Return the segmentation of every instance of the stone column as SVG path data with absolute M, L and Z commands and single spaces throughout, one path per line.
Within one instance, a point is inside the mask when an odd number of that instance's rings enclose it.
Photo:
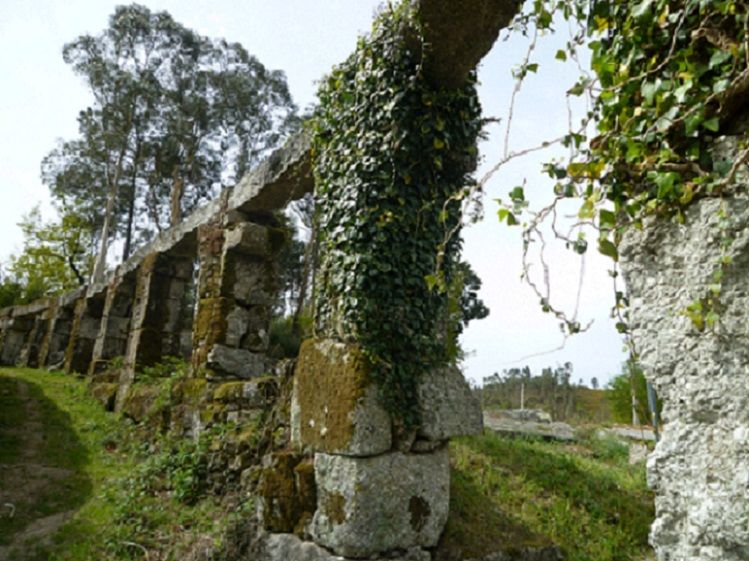
M 132 382 L 137 369 L 144 366 L 150 366 L 159 362 L 165 356 L 180 356 L 180 339 L 182 308 L 185 291 L 192 275 L 193 260 L 180 254 L 154 253 L 144 258 L 137 272 L 132 309 L 132 315 L 125 353 L 125 378 L 120 382 Z
M 75 304 L 85 290 L 81 290 L 67 294 L 53 301 L 47 313 L 49 320 L 48 326 L 39 351 L 39 367 L 60 368 L 64 366 L 66 352 L 70 339 L 75 311 Z
M 37 368 L 39 365 L 40 352 L 49 328 L 50 310 L 54 309 L 54 300 L 51 299 L 44 302 L 45 308 L 32 315 L 33 326 L 28 335 L 25 343 L 21 351 L 18 361 L 18 365 L 22 367 Z
M 267 225 L 250 222 L 240 222 L 227 226 L 217 223 L 200 227 L 198 235 L 199 276 L 198 281 L 198 297 L 193 328 L 193 368 L 197 374 L 220 379 L 247 379 L 266 374 L 270 366 L 264 354 L 268 350 L 271 313 L 278 286 L 275 260 L 285 241 L 285 232 L 271 223 Z
M 116 357 L 123 357 L 126 352 L 129 330 L 135 293 L 136 273 L 129 273 L 123 276 L 118 275 L 108 284 L 99 331 L 94 346 L 91 363 L 89 369 L 89 374 L 93 375 L 107 368 L 109 361 Z
M 740 561 L 749 559 L 749 323 L 749 199 L 746 194 L 749 176 L 742 172 L 737 179 L 740 194 L 726 199 L 709 198 L 693 203 L 687 211 L 684 225 L 667 219 L 649 220 L 641 232 L 633 229 L 626 237 L 620 252 L 630 299 L 631 326 L 645 374 L 657 390 L 664 403 L 662 437 L 648 461 L 648 479 L 656 494 L 656 519 L 650 535 L 660 561 Z M 731 261 L 724 273 L 718 308 L 719 318 L 715 326 L 700 330 L 683 312 L 689 305 L 710 293 L 715 267 L 720 255 L 721 240 L 725 235 L 734 240 L 729 254 Z M 718 213 L 724 203 L 730 228 L 721 229 Z
M 393 551 L 436 546 L 448 518 L 450 473 L 447 445 L 450 437 L 480 433 L 483 427 L 480 405 L 457 367 L 445 367 L 423 375 L 419 385 L 420 428 L 404 438 L 396 439 L 391 417 L 380 403 L 377 388 L 370 380 L 366 361 L 358 345 L 327 340 L 307 340 L 302 346 L 295 374 L 291 410 L 292 445 L 300 454 L 313 454 L 317 499 L 315 513 L 298 512 L 280 528 L 274 515 L 284 503 L 284 496 L 265 497 L 263 507 L 266 526 L 275 531 L 291 531 L 305 516 L 312 517 L 307 529 L 317 543 L 345 557 L 373 557 Z
M 13 309 L 12 317 L 7 321 L 7 326 L 4 332 L 2 349 L 0 349 L 0 362 L 4 365 L 13 366 L 17 364 L 22 357 L 22 352 L 30 334 L 33 329 L 35 324 L 33 315 L 23 315 L 22 307 L 18 307 Z
M 102 291 L 91 295 L 85 294 L 75 302 L 69 340 L 65 354 L 64 368 L 65 372 L 70 373 L 74 372 L 82 374 L 87 373 L 92 357 L 94 344 L 98 333 L 104 306 L 106 292 Z

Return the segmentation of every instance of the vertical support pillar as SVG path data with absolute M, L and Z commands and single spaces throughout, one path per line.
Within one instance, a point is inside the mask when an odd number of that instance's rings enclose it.
M 71 334 L 76 303 L 86 289 L 79 290 L 62 296 L 53 301 L 48 311 L 49 323 L 39 353 L 39 367 L 58 368 L 64 368 L 65 356 Z
M 93 375 L 105 369 L 112 358 L 124 356 L 126 352 L 129 328 L 132 314 L 135 292 L 136 276 L 134 272 L 120 276 L 116 276 L 110 283 L 107 288 L 99 331 L 94 345 L 91 363 L 89 367 L 89 375 Z
M 269 365 L 263 353 L 268 349 L 271 314 L 278 288 L 276 259 L 287 237 L 281 228 L 249 222 L 240 222 L 224 228 L 218 224 L 201 226 L 198 235 L 198 252 L 200 268 L 198 283 L 198 298 L 193 329 L 193 368 L 195 372 L 207 371 L 208 376 L 245 379 L 261 375 L 267 371 Z
M 125 366 L 120 384 L 128 384 L 134 381 L 136 369 L 152 365 L 160 361 L 165 356 L 180 356 L 180 333 L 184 293 L 191 279 L 193 263 L 192 259 L 179 255 L 154 253 L 145 257 L 137 272 L 131 318 L 125 353 Z
M 749 383 L 749 347 L 747 343 L 747 311 L 749 307 L 749 201 L 745 193 L 749 173 L 742 168 L 732 197 L 700 199 L 686 209 L 684 224 L 662 218 L 646 221 L 642 230 L 628 229 L 619 253 L 630 302 L 630 325 L 643 371 L 663 402 L 661 438 L 648 459 L 648 483 L 655 491 L 656 518 L 651 528 L 650 540 L 660 561 L 680 560 L 701 561 L 740 561 L 749 559 Z M 723 270 L 717 321 L 711 326 L 696 324 L 682 311 L 713 290 L 716 260 L 721 254 L 729 258 Z M 720 243 L 728 234 L 733 238 L 727 249 L 721 250 Z M 739 147 L 727 158 L 731 162 L 738 160 Z M 721 217 L 731 224 L 726 228 Z
M 27 314 L 24 305 L 14 308 L 5 333 L 2 349 L 0 351 L 0 361 L 3 365 L 14 366 L 18 364 L 22 357 L 23 350 L 26 345 L 29 335 L 34 327 L 34 316 Z
M 33 326 L 29 333 L 19 356 L 18 365 L 22 367 L 26 367 L 35 368 L 39 366 L 39 360 L 41 348 L 46 337 L 49 326 L 49 316 L 50 310 L 53 306 L 54 299 L 45 300 L 41 305 L 43 308 L 32 315 Z
M 65 354 L 64 369 L 66 373 L 88 373 L 94 347 L 102 316 L 106 292 L 102 291 L 94 294 L 81 296 L 75 304 L 69 340 Z

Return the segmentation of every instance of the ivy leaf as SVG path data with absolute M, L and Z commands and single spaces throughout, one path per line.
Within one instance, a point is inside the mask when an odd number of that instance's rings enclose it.
M 616 218 L 614 212 L 604 209 L 599 209 L 599 223 L 601 228 L 614 228 L 616 224 Z
M 713 118 L 703 121 L 702 125 L 706 129 L 713 132 L 718 132 L 720 126 L 718 117 L 713 117 Z
M 600 237 L 598 246 L 599 252 L 603 255 L 609 257 L 615 261 L 618 261 L 619 257 L 618 252 L 616 245 L 609 240 Z
M 511 191 L 509 196 L 514 201 L 512 202 L 521 203 L 525 201 L 524 190 L 522 186 L 517 186 Z
M 558 60 L 563 61 L 563 62 L 567 60 L 567 56 L 566 51 L 560 49 L 556 52 L 555 59 Z
M 654 0 L 644 0 L 636 6 L 632 12 L 632 18 L 639 19 L 647 15 Z
M 513 226 L 519 224 L 516 218 L 512 212 L 505 208 L 500 208 L 498 212 L 498 216 L 500 223 L 506 221 L 508 226 Z

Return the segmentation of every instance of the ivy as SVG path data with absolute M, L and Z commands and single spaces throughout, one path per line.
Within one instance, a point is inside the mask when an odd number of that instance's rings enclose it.
M 545 169 L 556 182 L 553 206 L 562 199 L 580 199 L 579 222 L 596 227 L 599 233 L 598 250 L 616 262 L 619 255 L 618 246 L 627 228 L 642 226 L 644 218 L 686 220 L 685 209 L 701 198 L 731 195 L 739 167 L 749 160 L 745 129 L 740 123 L 749 86 L 749 18 L 746 2 L 735 0 L 645 0 L 629 2 L 574 0 L 534 0 L 514 22 L 513 31 L 536 36 L 554 30 L 555 23 L 564 20 L 579 24 L 566 48 L 556 52 L 556 60 L 574 59 L 584 44 L 592 50 L 591 75 L 585 72 L 567 93 L 569 97 L 587 96 L 591 106 L 580 128 L 569 132 L 559 143 L 574 150 L 566 165 L 550 162 Z M 721 247 L 716 247 L 713 280 L 706 295 L 700 297 L 684 312 L 699 330 L 716 324 L 719 308 L 720 285 L 731 243 L 729 226 L 724 226 Z M 734 160 L 727 162 L 714 154 L 715 142 L 722 135 L 738 136 L 738 150 Z M 522 223 L 516 197 L 511 195 L 511 202 L 502 204 L 499 217 L 510 225 Z M 540 221 L 555 214 L 547 208 L 533 215 L 525 224 L 526 231 L 536 232 Z M 529 70 L 527 56 L 524 70 L 514 72 L 521 80 Z M 579 250 L 574 241 L 561 236 L 572 249 Z M 721 223 L 731 222 L 726 216 L 718 216 Z
M 385 10 L 376 20 L 370 37 L 360 39 L 355 53 L 324 80 L 318 93 L 320 104 L 312 120 L 316 186 L 316 206 L 320 248 L 315 299 L 317 333 L 361 344 L 371 363 L 371 376 L 378 385 L 384 405 L 406 428 L 419 424 L 416 390 L 420 374 L 446 361 L 447 293 L 460 252 L 461 199 L 473 183 L 470 175 L 477 162 L 477 141 L 482 127 L 474 76 L 458 91 L 434 89 L 422 74 L 422 63 L 430 52 L 421 39 L 419 24 L 408 1 Z

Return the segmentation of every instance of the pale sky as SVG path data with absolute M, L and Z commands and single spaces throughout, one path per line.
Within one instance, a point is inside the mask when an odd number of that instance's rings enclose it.
M 470 354 L 463 367 L 467 376 L 475 382 L 503 369 L 527 364 L 535 370 L 569 361 L 574 364 L 574 380 L 596 377 L 603 383 L 619 371 L 623 358 L 622 341 L 608 316 L 613 300 L 608 260 L 591 251 L 587 257 L 580 309 L 581 321 L 594 320 L 591 330 L 568 340 L 563 350 L 538 356 L 559 347 L 562 341 L 556 320 L 541 312 L 536 296 L 520 281 L 521 253 L 520 231 L 497 223 L 495 198 L 502 197 L 528 177 L 527 195 L 537 208 L 550 201 L 551 186 L 540 177 L 541 156 L 514 161 L 490 181 L 484 195 L 485 219 L 465 230 L 464 254 L 484 281 L 481 297 L 492 312 L 487 319 L 473 322 L 464 335 L 463 346 Z M 39 163 L 60 138 L 69 139 L 77 134 L 77 112 L 92 102 L 86 88 L 61 58 L 62 45 L 85 33 L 96 34 L 104 28 L 117 3 L 104 0 L 0 0 L 0 202 L 0 263 L 19 250 L 22 238 L 16 222 L 36 204 L 41 203 L 47 217 L 52 216 L 47 193 L 39 178 Z M 366 33 L 380 0 L 189 0 L 141 0 L 152 10 L 167 10 L 178 21 L 204 35 L 240 42 L 268 68 L 285 70 L 294 101 L 301 109 L 315 102 L 315 82 L 353 50 L 357 36 Z M 576 68 L 552 59 L 565 38 L 542 40 L 535 60 L 541 64 L 539 75 L 529 78 L 517 100 L 510 147 L 517 151 L 562 134 L 567 130 L 567 112 L 564 93 L 577 79 Z M 505 118 L 514 84 L 509 71 L 524 57 L 527 40 L 519 37 L 497 43 L 480 68 L 481 98 L 486 116 Z M 558 250 L 551 253 L 552 296 L 572 309 L 578 289 L 579 260 L 570 251 Z M 501 158 L 503 129 L 492 127 L 490 140 L 482 145 L 483 171 Z

